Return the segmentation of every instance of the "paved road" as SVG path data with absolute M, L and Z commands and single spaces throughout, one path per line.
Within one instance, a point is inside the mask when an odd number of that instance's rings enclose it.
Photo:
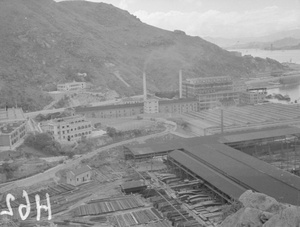
M 104 151 L 133 142 L 138 142 L 140 143 L 144 141 L 152 138 L 159 137 L 166 135 L 171 132 L 176 130 L 176 124 L 173 123 L 175 122 L 171 122 L 164 120 L 163 120 L 166 124 L 167 129 L 166 130 L 162 132 L 141 137 L 135 138 L 128 140 L 115 143 L 98 149 L 86 154 L 82 155 L 81 157 L 74 160 L 70 160 L 63 164 L 60 164 L 44 172 L 27 178 L 12 182 L 12 183 L 0 188 L 0 193 L 3 192 L 8 191 L 17 187 L 25 187 L 33 185 L 40 182 L 48 180 L 54 178 L 54 180 L 58 178 L 54 175 L 60 170 L 61 170 L 69 168 L 73 168 L 76 166 L 78 166 L 83 159 L 88 159 Z

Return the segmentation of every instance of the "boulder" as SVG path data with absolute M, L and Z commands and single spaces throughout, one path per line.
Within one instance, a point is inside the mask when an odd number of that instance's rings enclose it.
M 263 226 L 264 227 L 300 227 L 300 207 L 291 206 L 283 210 L 279 213 L 272 216 Z
M 225 221 L 218 227 L 240 227 L 244 226 L 251 227 L 262 227 L 263 225 L 260 218 L 261 214 L 261 211 L 257 209 L 248 207 L 244 208 L 242 208 L 234 214 L 231 215 L 225 219 Z
M 255 192 L 250 191 L 252 190 L 248 190 L 240 196 L 239 200 L 244 206 L 245 207 L 255 208 L 259 210 L 268 212 L 273 213 L 277 213 L 286 208 L 287 207 L 283 205 L 278 202 L 273 198 L 264 194 Z

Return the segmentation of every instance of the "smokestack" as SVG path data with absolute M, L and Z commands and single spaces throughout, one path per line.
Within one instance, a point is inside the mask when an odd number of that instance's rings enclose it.
M 223 116 L 224 118 L 223 113 L 223 109 L 221 109 L 221 134 L 225 133 L 224 132 L 224 127 Z
M 143 91 L 144 101 L 148 100 L 147 99 L 147 94 L 146 79 L 146 75 L 144 71 L 143 74 Z
M 180 70 L 179 73 L 179 97 L 181 100 L 182 96 L 182 70 Z

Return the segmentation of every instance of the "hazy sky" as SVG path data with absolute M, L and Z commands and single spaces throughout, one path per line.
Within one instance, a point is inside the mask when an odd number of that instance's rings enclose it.
M 173 30 L 177 29 L 185 31 L 187 34 L 192 35 L 230 38 L 239 37 L 253 37 L 260 36 L 278 31 L 300 28 L 300 0 L 89 0 L 95 2 L 102 2 L 109 3 L 128 11 L 141 19 L 145 23 L 169 30 Z

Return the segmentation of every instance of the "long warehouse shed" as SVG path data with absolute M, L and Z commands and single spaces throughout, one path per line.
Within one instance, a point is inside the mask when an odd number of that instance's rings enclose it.
M 239 151 L 239 157 L 235 158 L 223 152 L 223 148 L 227 146 L 219 143 L 218 146 L 212 145 L 203 145 L 196 147 L 187 147 L 182 151 L 171 152 L 170 157 L 175 160 L 181 165 L 188 169 L 192 168 L 199 177 L 216 187 L 229 196 L 235 196 L 232 198 L 236 198 L 240 195 L 237 192 L 233 195 L 228 194 L 221 185 L 216 184 L 214 180 L 216 177 L 221 175 L 229 180 L 232 184 L 227 188 L 235 189 L 237 184 L 246 190 L 250 189 L 255 191 L 264 193 L 275 198 L 280 202 L 298 205 L 297 199 L 300 195 L 300 178 L 269 165 L 267 173 L 262 171 L 262 168 L 257 168 L 259 163 L 254 162 L 254 164 L 243 158 L 242 156 L 249 156 Z M 207 177 L 208 171 L 198 171 L 197 168 L 204 165 L 211 170 L 209 172 L 209 177 Z M 182 153 L 180 159 L 178 154 L 178 153 Z M 193 168 L 191 164 L 193 162 Z
M 190 138 L 172 140 L 159 144 L 148 144 L 124 147 L 125 157 L 137 159 L 142 158 L 149 158 L 169 154 L 168 158 L 173 165 L 177 168 L 181 168 L 193 176 L 197 176 L 203 180 L 216 192 L 220 193 L 221 197 L 224 193 L 228 197 L 237 199 L 244 191 L 249 189 L 269 195 L 281 202 L 298 205 L 300 196 L 300 178 L 290 173 L 280 169 L 256 158 L 234 148 L 235 147 L 259 144 L 280 141 L 294 141 L 295 145 L 299 144 L 300 132 L 300 128 L 294 127 L 288 127 L 280 128 L 276 127 L 262 130 L 251 130 L 238 133 L 230 133 Z

